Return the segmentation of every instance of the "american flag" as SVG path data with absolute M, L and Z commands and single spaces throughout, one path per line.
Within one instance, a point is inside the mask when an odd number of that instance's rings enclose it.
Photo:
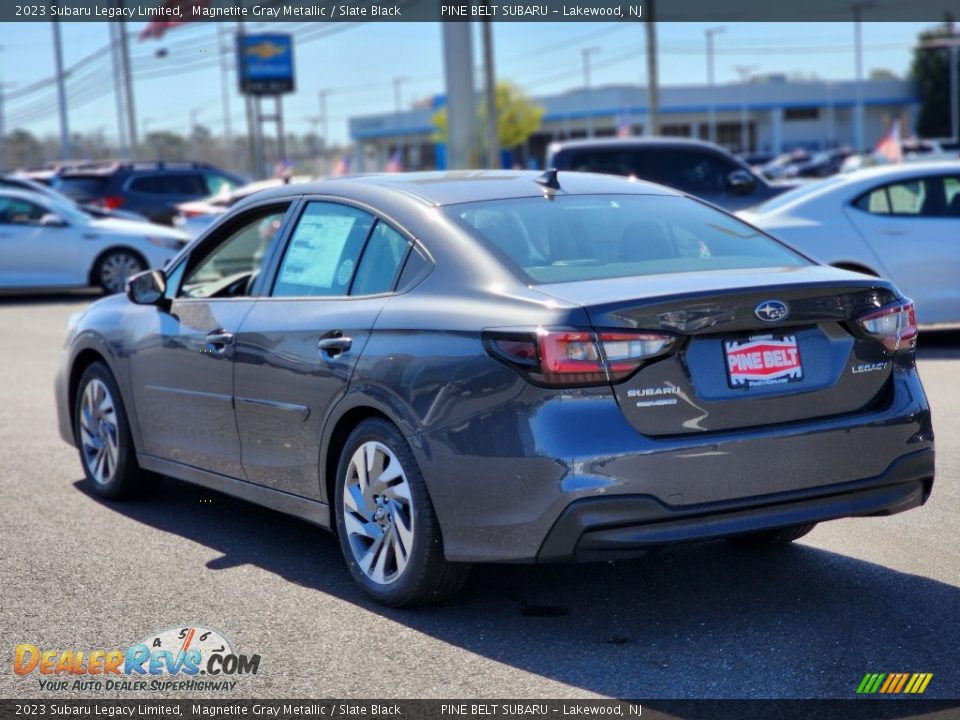
M 876 146 L 875 151 L 884 157 L 889 163 L 897 163 L 902 162 L 903 157 L 901 139 L 900 120 L 894 120 L 889 131 Z
M 179 19 L 173 20 L 153 20 L 146 24 L 138 37 L 141 41 L 151 38 L 160 39 L 170 29 L 189 21 L 193 7 L 210 7 L 210 0 L 163 0 L 159 7 L 172 10 L 179 7 Z
M 349 174 L 351 165 L 352 157 L 350 153 L 344 153 L 333 167 L 331 174 L 335 177 L 341 177 Z
M 402 153 L 398 148 L 393 154 L 385 167 L 385 172 L 390 173 L 396 173 L 403 172 Z

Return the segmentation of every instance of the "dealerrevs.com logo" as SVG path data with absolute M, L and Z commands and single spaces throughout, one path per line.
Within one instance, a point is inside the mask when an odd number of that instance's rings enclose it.
M 238 654 L 224 635 L 218 631 L 197 625 L 183 625 L 154 633 L 125 649 L 44 649 L 34 644 L 22 643 L 16 646 L 14 656 L 14 672 L 20 676 L 37 676 L 40 691 L 184 691 L 231 691 L 238 685 L 236 676 L 256 674 L 259 670 L 260 654 Z

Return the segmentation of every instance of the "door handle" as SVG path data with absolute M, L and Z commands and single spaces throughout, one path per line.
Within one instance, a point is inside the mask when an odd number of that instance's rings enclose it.
M 207 343 L 215 354 L 223 354 L 233 344 L 234 338 L 234 334 L 221 329 L 210 332 L 206 337 Z
M 345 336 L 340 331 L 336 331 L 322 338 L 318 342 L 318 349 L 331 357 L 334 357 L 350 349 L 352 345 L 352 338 Z

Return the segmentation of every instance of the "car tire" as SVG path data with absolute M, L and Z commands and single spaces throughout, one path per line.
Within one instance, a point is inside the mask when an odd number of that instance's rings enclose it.
M 134 275 L 147 269 L 139 256 L 128 250 L 119 249 L 106 252 L 97 262 L 93 276 L 97 284 L 108 294 L 116 294 L 124 291 L 126 280 Z
M 399 607 L 441 602 L 455 595 L 467 580 L 470 565 L 448 562 L 445 558 L 439 524 L 421 473 L 408 444 L 396 427 L 386 419 L 372 418 L 360 423 L 349 436 L 342 451 L 337 470 L 334 505 L 338 541 L 351 574 L 364 591 L 380 603 L 392 607 Z M 374 483 L 368 481 L 374 472 L 378 477 Z
M 74 407 L 77 445 L 85 475 L 95 495 L 109 499 L 126 499 L 144 496 L 154 485 L 158 476 L 141 469 L 138 464 L 122 399 L 111 372 L 102 362 L 95 362 L 86 368 L 77 386 Z
M 726 538 L 731 542 L 738 545 L 757 547 L 762 547 L 780 545 L 790 543 L 808 534 L 817 526 L 813 523 L 742 534 Z

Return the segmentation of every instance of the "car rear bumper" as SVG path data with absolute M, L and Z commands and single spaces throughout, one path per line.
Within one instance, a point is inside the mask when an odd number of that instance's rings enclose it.
M 862 481 L 804 491 L 683 508 L 670 507 L 649 496 L 621 496 L 613 498 L 585 498 L 571 503 L 553 526 L 537 555 L 538 562 L 609 560 L 633 556 L 652 546 L 720 538 L 743 533 L 806 524 L 847 517 L 890 515 L 917 507 L 925 503 L 931 492 L 934 474 L 934 450 L 925 450 L 897 459 L 881 476 Z
M 446 556 L 453 561 L 498 562 L 558 561 L 633 552 L 657 544 L 701 539 L 844 517 L 892 513 L 922 504 L 930 492 L 933 475 L 933 432 L 928 404 L 915 368 L 897 368 L 884 406 L 858 414 L 724 432 L 657 438 L 642 436 L 627 422 L 611 393 L 598 390 L 555 393 L 531 388 L 512 401 L 447 427 L 434 429 L 409 438 L 440 522 Z

